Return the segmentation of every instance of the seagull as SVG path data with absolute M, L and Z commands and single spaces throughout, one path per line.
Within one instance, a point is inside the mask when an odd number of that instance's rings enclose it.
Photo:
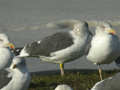
M 119 85 L 120 81 L 120 73 L 118 73 L 113 76 L 98 82 L 93 86 L 91 90 L 120 90 L 120 83 Z
M 70 86 L 65 84 L 60 84 L 62 85 L 58 85 L 55 89 L 56 90 L 73 90 Z
M 113 30 L 111 25 L 107 23 L 103 22 L 102 22 L 96 27 L 96 31 L 94 36 L 93 37 L 91 41 L 91 46 L 89 50 L 88 55 L 86 56 L 88 60 L 92 62 L 97 65 L 99 69 L 100 78 L 102 81 L 102 72 L 100 66 L 102 64 L 108 64 L 115 60 L 116 60 L 117 57 L 119 57 L 120 49 L 120 44 L 118 36 L 116 34 L 115 30 Z
M 0 81 L 0 85 L 2 88 L 0 90 L 27 90 L 30 83 L 31 78 L 30 73 L 29 73 L 27 68 L 26 65 L 24 58 L 22 58 L 15 56 L 17 57 L 14 57 L 13 61 L 9 68 L 6 69 L 9 74 L 8 75 L 8 79 L 6 76 L 6 79 L 4 74 L 4 79 L 5 77 L 4 81 Z M 1 86 L 1 84 L 3 85 L 5 86 Z M 8 81 L 5 83 L 3 82 Z M 2 76 L 1 78 L 3 78 Z M 9 79 L 10 78 L 12 79 Z M 4 85 L 5 84 L 7 85 Z
M 74 60 L 78 58 L 83 56 L 87 51 L 86 49 L 89 42 L 90 42 L 90 38 L 92 34 L 91 33 L 89 30 L 88 23 L 84 21 L 79 21 L 79 23 L 75 23 L 74 26 L 73 30 L 66 32 L 58 32 L 50 36 L 48 36 L 44 38 L 41 40 L 26 44 L 22 50 L 20 51 L 20 55 L 18 56 L 23 57 L 36 57 L 40 58 L 40 60 L 52 63 L 56 63 L 60 65 L 61 75 L 62 76 L 64 76 L 64 64 L 65 62 L 69 62 Z
M 4 33 L 0 33 L 0 70 L 4 69 L 5 68 L 9 67 L 9 66 L 11 63 L 14 55 L 13 54 L 10 49 L 14 49 L 14 45 L 11 43 L 10 42 L 7 35 Z

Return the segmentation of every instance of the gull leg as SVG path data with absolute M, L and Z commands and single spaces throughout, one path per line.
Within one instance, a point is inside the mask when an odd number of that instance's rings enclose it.
M 61 76 L 64 76 L 64 64 L 60 64 Z
M 100 80 L 103 80 L 102 73 L 102 68 L 101 70 L 100 65 L 98 65 L 99 72 Z

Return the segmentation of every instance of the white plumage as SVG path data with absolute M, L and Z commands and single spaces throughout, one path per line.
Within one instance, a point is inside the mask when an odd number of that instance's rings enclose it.
M 25 60 L 22 58 L 16 57 L 15 56 L 11 65 L 11 66 L 6 70 L 10 72 L 9 73 L 8 77 L 10 78 L 11 77 L 12 78 L 10 82 L 1 89 L 0 90 L 27 90 L 30 83 L 31 78 L 25 63 Z
M 8 37 L 6 34 L 2 33 L 0 33 L 0 70 L 1 70 L 7 67 L 11 64 L 13 57 L 13 55 L 10 50 L 12 44 L 9 42 Z
M 56 90 L 73 90 L 70 86 L 65 84 L 60 84 L 62 85 L 58 85 L 55 89 Z
M 92 38 L 91 43 L 91 47 L 87 56 L 87 59 L 97 65 L 104 64 L 108 64 L 115 60 L 117 60 L 115 59 L 119 56 L 120 50 L 120 44 L 118 36 L 115 34 L 115 32 L 110 25 L 104 22 L 102 22 L 102 24 L 101 22 L 97 28 L 96 27 L 96 32 L 94 37 Z M 100 71 L 101 73 L 101 70 Z

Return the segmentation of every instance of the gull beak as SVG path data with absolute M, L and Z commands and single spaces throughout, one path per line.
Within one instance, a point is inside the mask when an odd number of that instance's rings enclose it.
M 11 48 L 9 49 L 15 49 L 15 48 L 14 44 L 10 43 L 8 43 L 7 46 Z
M 111 28 L 108 32 L 113 35 L 117 34 L 116 33 L 116 31 L 112 29 Z
M 15 63 L 12 68 L 15 69 L 17 66 Z

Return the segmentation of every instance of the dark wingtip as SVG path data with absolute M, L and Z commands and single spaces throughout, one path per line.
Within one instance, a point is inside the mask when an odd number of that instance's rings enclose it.
M 23 48 L 21 47 L 17 47 L 19 48 L 15 48 L 14 50 L 10 50 L 15 54 L 15 56 L 19 55 L 21 51 Z

